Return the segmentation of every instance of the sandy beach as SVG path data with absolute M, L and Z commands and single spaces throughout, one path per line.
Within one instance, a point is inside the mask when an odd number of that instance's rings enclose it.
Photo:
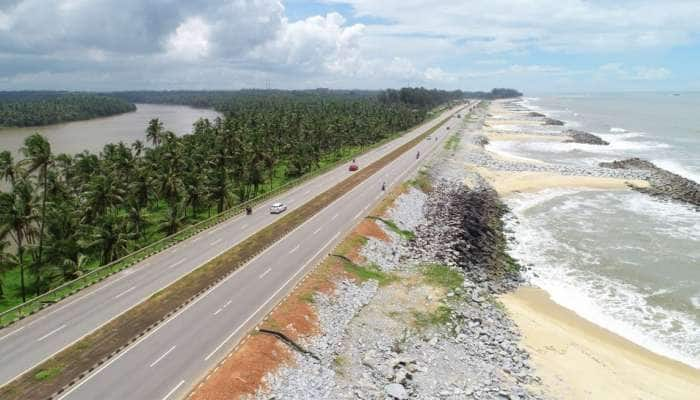
M 536 370 L 542 380 L 544 396 L 563 399 L 696 399 L 700 390 L 700 370 L 650 351 L 618 335 L 579 316 L 574 312 L 555 303 L 544 290 L 534 287 L 522 287 L 516 291 L 500 296 L 500 300 L 523 334 L 521 343 L 529 352 Z M 609 190 L 630 190 L 630 186 L 648 187 L 649 183 L 643 180 L 593 176 L 564 175 L 556 172 L 496 170 L 484 166 L 470 165 L 470 169 L 478 173 L 503 197 L 522 192 L 533 192 L 553 188 L 587 188 Z M 494 118 L 487 121 L 490 125 L 512 126 L 515 130 L 511 133 L 488 127 L 481 132 L 492 141 L 504 140 L 517 141 L 565 141 L 568 135 L 542 135 L 517 131 L 517 127 L 530 128 L 533 124 L 531 120 L 522 120 L 523 113 L 508 110 L 498 102 L 493 102 L 489 111 Z M 494 159 L 512 162 L 544 163 L 540 160 L 523 159 L 483 149 Z
M 533 192 L 550 188 L 584 188 L 618 190 L 624 190 L 629 189 L 629 184 L 639 187 L 648 187 L 648 182 L 641 180 L 629 180 L 613 178 L 585 176 L 566 176 L 552 172 L 543 172 L 525 171 L 521 172 L 505 171 L 496 171 L 481 167 L 472 167 L 502 196 L 522 192 Z
M 611 332 L 580 317 L 573 312 L 553 302 L 545 291 L 537 288 L 523 287 L 514 292 L 504 295 L 500 299 L 522 332 L 522 344 L 529 351 L 539 376 L 543 379 L 544 390 L 558 399 L 697 399 L 700 392 L 700 371 L 681 363 L 651 352 Z

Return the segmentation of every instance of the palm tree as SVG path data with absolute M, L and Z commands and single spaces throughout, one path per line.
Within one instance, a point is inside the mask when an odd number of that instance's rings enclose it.
M 9 151 L 2 151 L 0 154 L 0 179 L 3 179 L 7 182 L 12 186 L 14 186 L 15 179 L 18 174 L 18 166 L 14 162 L 12 155 Z
M 158 147 L 161 143 L 161 136 L 163 129 L 163 124 L 157 119 L 151 119 L 148 126 L 146 130 L 146 137 L 148 141 L 152 143 L 154 147 Z
M 9 250 L 10 242 L 5 240 L 0 240 L 0 299 L 4 299 L 3 278 L 4 274 L 18 264 L 15 255 L 10 253 Z
M 34 211 L 32 191 L 31 184 L 25 179 L 20 179 L 15 182 L 12 192 L 0 192 L 0 239 L 11 238 L 15 244 L 16 254 L 12 260 L 12 265 L 20 267 L 20 278 L 22 301 L 26 302 L 26 288 L 24 276 L 24 259 L 26 246 L 31 244 L 36 234 L 35 228 L 36 224 L 36 215 Z
M 106 264 L 124 255 L 128 254 L 130 247 L 129 245 L 135 234 L 129 232 L 125 219 L 123 217 L 112 215 L 105 215 L 97 224 L 89 237 L 89 241 L 85 243 L 85 247 L 98 249 L 100 253 L 101 263 Z
M 21 150 L 27 159 L 25 161 L 29 164 L 28 173 L 38 170 L 38 179 L 42 181 L 42 190 L 41 211 L 39 234 L 38 254 L 36 262 L 37 268 L 37 274 L 36 278 L 38 291 L 40 287 L 42 262 L 43 262 L 44 233 L 45 229 L 46 209 L 48 178 L 48 168 L 52 161 L 52 156 L 50 144 L 42 135 L 36 133 L 29 136 L 25 139 L 24 147 Z

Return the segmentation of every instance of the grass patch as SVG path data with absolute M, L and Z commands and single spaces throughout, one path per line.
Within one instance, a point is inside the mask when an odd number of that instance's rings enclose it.
M 299 297 L 300 300 L 306 303 L 311 304 L 315 303 L 314 293 L 312 292 L 308 292 L 301 294 Z
M 407 240 L 411 240 L 415 238 L 415 233 L 409 230 L 404 230 L 399 228 L 394 221 L 388 219 L 384 219 L 380 217 L 371 216 L 367 218 L 378 220 L 384 223 L 389 229 L 403 238 Z
M 344 261 L 344 269 L 361 282 L 364 282 L 368 280 L 374 280 L 378 282 L 379 286 L 385 286 L 397 280 L 397 277 L 382 271 L 376 266 L 360 266 L 343 260 Z
M 445 265 L 439 264 L 429 264 L 421 267 L 422 272 L 426 282 L 432 285 L 442 287 L 448 290 L 454 290 L 462 287 L 464 280 L 464 278 L 460 271 Z
M 419 328 L 426 328 L 431 326 L 435 326 L 442 325 L 449 322 L 452 309 L 445 305 L 440 305 L 435 311 L 431 312 L 423 312 L 415 311 L 413 312 L 414 320 L 415 325 Z
M 444 148 L 447 150 L 455 151 L 456 150 L 458 146 L 460 141 L 460 137 L 456 134 L 452 134 L 446 142 L 445 141 Z
M 432 191 L 432 182 L 428 173 L 424 170 L 420 170 L 415 178 L 409 182 L 410 185 L 425 193 L 428 193 Z
M 43 369 L 37 372 L 34 376 L 35 380 L 43 381 L 51 379 L 56 376 L 63 370 L 63 365 L 58 365 L 60 366 L 55 366 L 47 369 Z

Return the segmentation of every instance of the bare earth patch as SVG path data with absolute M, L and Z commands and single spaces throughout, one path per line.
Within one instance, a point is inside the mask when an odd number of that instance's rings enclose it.
M 356 229 L 356 232 L 366 237 L 372 237 L 386 242 L 390 242 L 391 238 L 378 226 L 374 220 L 365 219 L 360 223 Z
M 272 336 L 263 334 L 257 334 L 252 336 L 217 369 L 189 398 L 193 400 L 231 400 L 254 394 L 260 385 L 264 376 L 281 365 L 289 363 L 291 359 L 291 350 Z

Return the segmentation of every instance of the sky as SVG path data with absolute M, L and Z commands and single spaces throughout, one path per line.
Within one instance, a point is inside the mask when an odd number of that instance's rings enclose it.
M 285 89 L 326 88 L 369 89 L 409 86 L 421 86 L 448 89 L 487 90 L 493 87 L 513 87 L 528 93 L 568 92 L 700 90 L 700 0 L 329 0 L 315 1 L 287 0 L 0 0 L 0 90 L 123 90 L 280 88 Z

